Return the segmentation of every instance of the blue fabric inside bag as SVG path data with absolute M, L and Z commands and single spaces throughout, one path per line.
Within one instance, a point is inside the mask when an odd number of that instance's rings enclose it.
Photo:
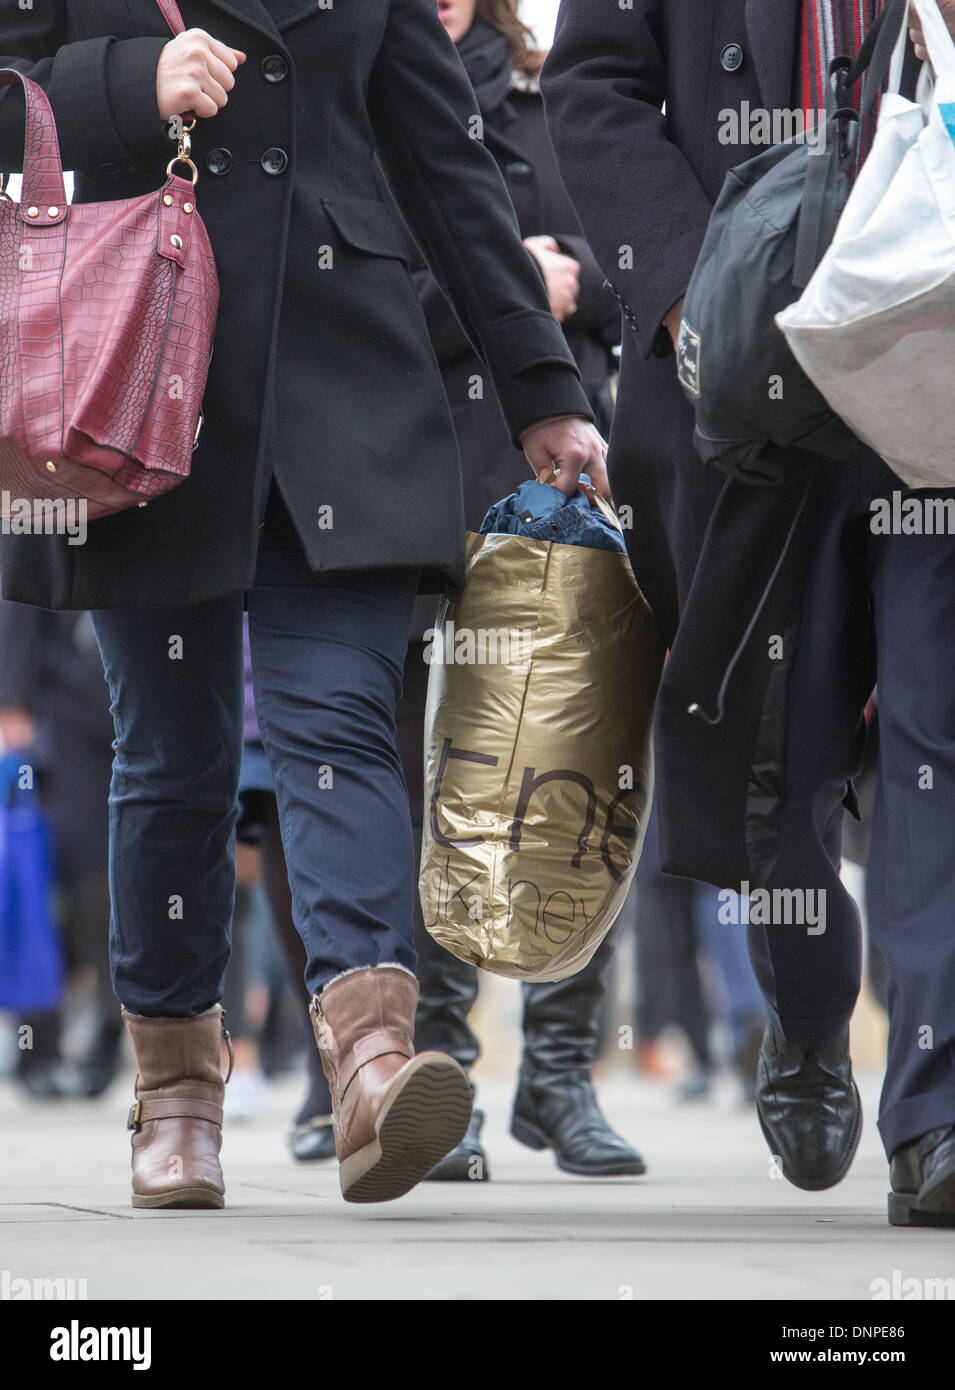
M 624 536 L 587 496 L 578 492 L 568 498 L 554 486 L 528 479 L 513 493 L 489 509 L 480 528 L 480 534 L 510 534 L 532 539 L 626 553 Z M 581 480 L 589 485 L 588 476 L 582 473 Z

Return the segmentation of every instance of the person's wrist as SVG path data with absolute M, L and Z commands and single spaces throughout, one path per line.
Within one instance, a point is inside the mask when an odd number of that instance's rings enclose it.
M 670 335 L 673 340 L 678 336 L 685 296 L 681 296 L 668 310 L 662 321 L 662 325 Z
M 574 419 L 581 419 L 587 423 L 591 423 L 589 417 L 576 413 L 571 413 L 562 415 L 546 417 L 532 423 L 524 428 L 518 436 L 522 442 L 528 433 L 542 426 L 556 423 L 563 420 Z

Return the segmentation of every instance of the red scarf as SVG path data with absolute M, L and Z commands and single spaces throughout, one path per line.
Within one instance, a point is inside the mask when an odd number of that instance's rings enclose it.
M 802 0 L 802 14 L 799 56 L 799 84 L 801 106 L 807 114 L 807 122 L 812 122 L 812 113 L 825 110 L 829 65 L 833 58 L 843 56 L 854 58 L 860 48 L 867 30 L 883 7 L 884 0 Z M 857 157 L 860 161 L 871 143 L 877 111 L 877 103 L 860 134 Z M 864 77 L 854 94 L 855 104 L 862 101 L 866 81 Z

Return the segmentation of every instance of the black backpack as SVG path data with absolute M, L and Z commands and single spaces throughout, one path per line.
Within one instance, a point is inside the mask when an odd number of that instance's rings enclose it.
M 905 0 L 889 0 L 870 30 L 856 59 L 836 58 L 829 69 L 836 90 L 829 92 L 824 146 L 793 139 L 770 148 L 726 174 L 685 298 L 677 349 L 678 377 L 696 413 L 694 443 L 701 457 L 737 479 L 754 484 L 778 483 L 789 449 L 802 449 L 840 461 L 849 455 L 858 441 L 798 366 L 774 317 L 798 298 L 829 245 L 848 196 L 855 137 L 888 74 L 892 52 L 906 13 Z M 847 104 L 848 94 L 866 68 L 869 72 L 865 99 L 858 112 Z

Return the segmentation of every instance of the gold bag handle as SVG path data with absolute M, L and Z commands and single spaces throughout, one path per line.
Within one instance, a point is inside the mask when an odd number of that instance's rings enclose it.
M 592 504 L 597 506 L 606 519 L 612 524 L 619 533 L 623 535 L 623 528 L 616 511 L 615 506 L 602 497 L 591 484 L 588 488 L 587 484 L 583 486 Z

